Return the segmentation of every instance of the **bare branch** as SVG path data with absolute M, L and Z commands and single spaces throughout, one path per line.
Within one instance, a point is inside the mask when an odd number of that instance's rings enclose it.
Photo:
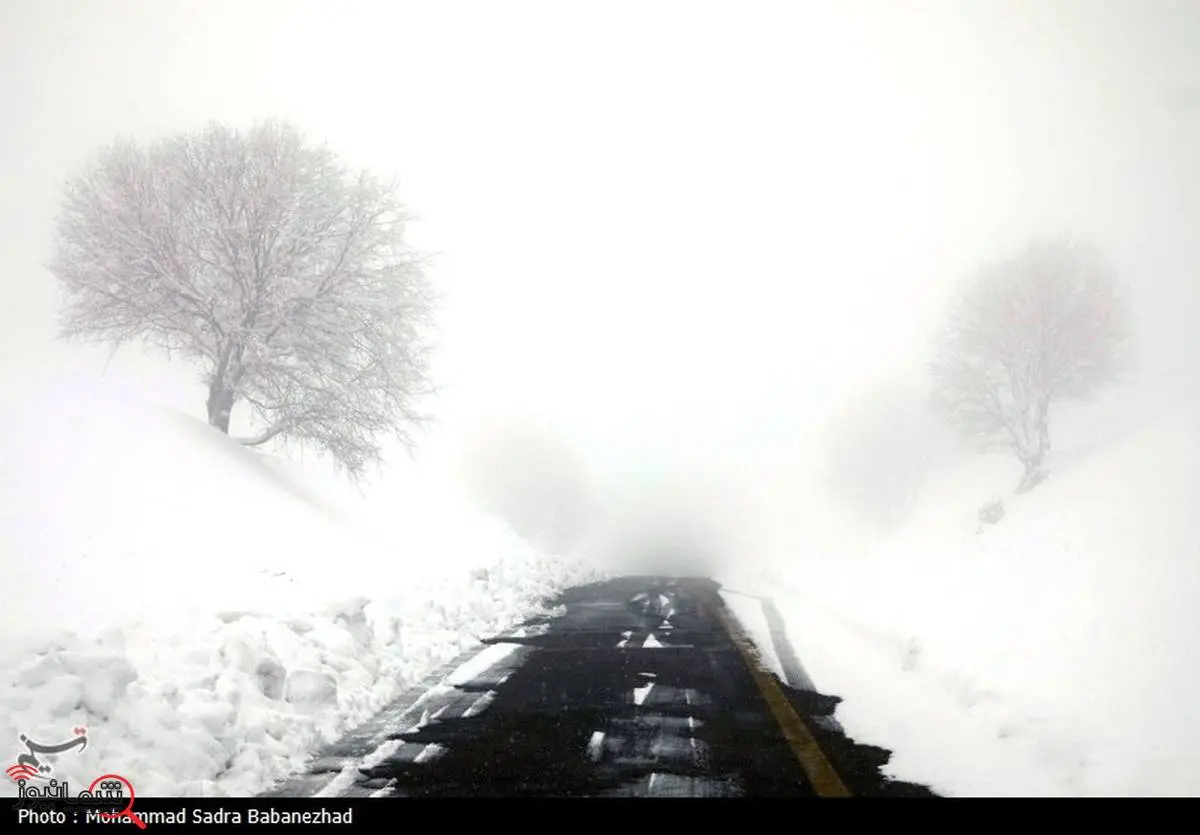
M 244 401 L 265 429 L 245 442 L 261 444 L 273 439 L 321 447 L 353 474 L 380 458 L 379 436 L 390 433 L 411 444 L 407 428 L 422 421 L 416 404 L 429 393 L 427 337 L 435 301 L 416 256 L 404 245 L 404 213 L 393 188 L 364 173 L 344 170 L 326 148 L 307 144 L 293 127 L 269 122 L 240 133 L 218 125 L 142 147 L 122 142 L 104 149 L 66 188 L 51 268 L 66 292 L 62 334 L 118 346 L 133 340 L 202 363 L 209 388 L 209 421 L 228 432 L 229 411 Z
M 1030 472 L 1039 468 L 1049 447 L 1049 417 L 1054 403 L 1086 397 L 1118 378 L 1123 369 L 1128 336 L 1125 301 L 1116 278 L 1094 253 L 1063 241 L 1035 242 L 1013 257 L 987 266 L 962 288 L 947 317 L 932 368 L 936 399 L 944 414 L 966 434 L 985 446 L 999 446 L 1012 451 Z

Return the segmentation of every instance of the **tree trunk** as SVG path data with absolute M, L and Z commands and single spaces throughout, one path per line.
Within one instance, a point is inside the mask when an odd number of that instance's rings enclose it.
M 1025 471 L 1019 484 L 1016 491 L 1018 494 L 1027 492 L 1042 482 L 1050 474 L 1041 467 L 1041 460 L 1042 456 L 1039 455 L 1036 460 L 1030 459 L 1023 462 L 1025 466 Z
M 1020 456 L 1021 460 L 1025 467 L 1025 471 L 1017 489 L 1017 493 L 1024 493 L 1041 483 L 1048 476 L 1048 472 L 1043 468 L 1044 459 L 1050 448 L 1047 407 L 1043 404 L 1039 410 L 1037 425 L 1036 447 L 1027 455 Z
M 219 381 L 214 381 L 211 385 L 207 401 L 208 424 L 217 428 L 225 434 L 229 433 L 230 416 L 235 400 L 235 396 L 233 390 L 221 385 Z
M 1038 425 L 1039 437 L 1039 441 L 1042 457 L 1050 451 L 1050 440 L 1048 427 L 1049 415 L 1049 402 L 1043 401 L 1039 407 Z

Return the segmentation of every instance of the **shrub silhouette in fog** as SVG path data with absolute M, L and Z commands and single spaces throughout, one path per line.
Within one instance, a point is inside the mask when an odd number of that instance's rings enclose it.
M 846 402 L 832 420 L 826 435 L 825 482 L 833 494 L 847 504 L 861 521 L 881 533 L 892 530 L 907 518 L 914 505 L 939 441 L 926 399 L 919 390 L 897 384 L 875 388 Z
M 595 504 L 589 465 L 569 442 L 545 427 L 518 419 L 496 420 L 476 428 L 465 448 L 460 465 L 463 478 L 468 490 L 482 507 L 505 521 L 528 542 L 551 552 L 563 553 L 571 549 L 588 526 Z

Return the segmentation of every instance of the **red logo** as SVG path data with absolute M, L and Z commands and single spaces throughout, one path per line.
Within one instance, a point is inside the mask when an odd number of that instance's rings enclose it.
M 97 785 L 105 781 L 116 781 L 128 790 L 129 800 L 125 809 L 118 813 L 100 812 L 101 817 L 108 819 L 127 818 L 141 829 L 146 829 L 146 823 L 132 810 L 135 797 L 133 787 L 124 777 L 114 774 L 106 774 L 95 779 L 89 787 L 89 793 L 94 793 Z
M 11 779 L 15 782 L 31 779 L 40 775 L 37 769 L 25 763 L 21 763 L 9 767 L 6 772 Z

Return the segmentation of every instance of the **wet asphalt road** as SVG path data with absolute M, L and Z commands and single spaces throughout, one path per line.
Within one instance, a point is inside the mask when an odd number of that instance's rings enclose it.
M 760 667 L 711 581 L 632 576 L 571 590 L 558 599 L 556 614 L 492 640 L 485 649 L 413 701 L 397 704 L 317 758 L 310 773 L 298 776 L 268 793 L 277 796 L 503 796 L 576 797 L 583 796 L 794 797 L 873 795 L 930 796 L 923 787 L 889 781 L 879 774 L 889 755 L 885 750 L 849 741 L 829 717 L 839 700 L 807 690 L 794 690 Z

